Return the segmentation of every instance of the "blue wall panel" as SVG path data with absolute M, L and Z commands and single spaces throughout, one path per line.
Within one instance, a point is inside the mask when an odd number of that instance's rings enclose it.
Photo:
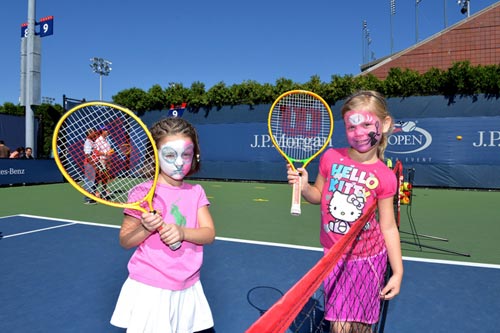
M 480 95 L 471 97 L 457 97 L 431 96 L 388 99 L 388 106 L 395 119 L 395 130 L 390 138 L 385 157 L 395 160 L 401 160 L 405 168 L 415 168 L 415 186 L 467 188 L 500 189 L 500 124 L 500 99 Z M 270 105 L 251 106 L 241 105 L 232 107 L 215 108 L 194 112 L 188 109 L 184 112 L 183 117 L 195 125 L 200 137 L 202 169 L 194 178 L 276 181 L 281 182 L 286 181 L 285 161 L 273 147 L 268 135 L 267 118 Z M 14 123 L 2 116 L 0 127 L 1 139 L 5 140 L 14 149 L 17 144 L 21 145 L 24 132 L 16 129 L 25 127 L 17 116 Z M 29 171 L 30 177 L 23 176 L 17 179 L 17 183 L 62 181 L 62 176 L 55 175 L 52 171 L 57 170 L 54 162 L 49 160 L 44 170 L 40 169 Z M 334 133 L 330 146 L 337 147 L 346 146 L 344 124 L 340 116 L 341 100 L 331 107 L 335 118 Z M 160 118 L 167 116 L 168 111 L 149 111 L 141 118 L 149 126 Z M 317 160 L 308 166 L 311 182 L 317 175 Z M 0 169 L 9 170 L 11 161 L 1 161 Z M 13 178 L 1 177 L 0 184 L 11 183 Z
M 0 185 L 30 184 L 37 183 L 54 183 L 63 182 L 63 177 L 53 159 L 32 160 L 18 159 L 0 159 Z
M 424 97 L 396 98 L 388 99 L 388 106 L 395 119 L 395 129 L 390 138 L 386 153 L 386 158 L 402 161 L 405 168 L 415 168 L 415 186 L 500 189 L 500 160 L 500 100 L 486 96 L 448 98 L 441 96 Z M 285 162 L 272 146 L 267 131 L 267 113 L 270 105 L 261 105 L 252 107 L 242 106 L 235 108 L 226 107 L 216 111 L 192 113 L 184 113 L 184 117 L 196 126 L 200 134 L 203 166 L 201 172 L 195 177 L 204 178 L 261 180 L 270 181 L 286 181 Z M 344 124 L 340 116 L 341 101 L 332 106 L 335 119 L 334 134 L 330 146 L 337 147 L 346 146 Z M 317 161 L 308 167 L 312 181 L 317 173 Z M 150 113 L 150 121 L 155 121 L 161 117 L 159 113 Z

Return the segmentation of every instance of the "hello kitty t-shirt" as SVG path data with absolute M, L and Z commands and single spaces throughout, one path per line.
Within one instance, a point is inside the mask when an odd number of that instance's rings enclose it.
M 350 228 L 363 213 L 371 205 L 374 200 L 387 198 L 395 196 L 397 184 L 395 173 L 380 160 L 372 164 L 363 164 L 352 160 L 348 154 L 348 148 L 330 148 L 321 156 L 319 168 L 319 172 L 326 180 L 322 193 L 321 206 L 321 221 L 320 242 L 325 249 L 329 249 L 348 232 Z M 375 214 L 373 214 L 359 236 L 352 254 L 359 257 L 367 257 L 381 252 L 386 246 Z

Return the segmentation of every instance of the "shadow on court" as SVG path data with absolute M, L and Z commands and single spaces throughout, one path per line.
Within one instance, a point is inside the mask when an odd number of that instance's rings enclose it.
M 132 250 L 123 250 L 118 243 L 118 228 L 26 216 L 0 217 L 0 231 L 3 237 L 0 241 L 0 284 L 2 288 L 0 304 L 0 332 L 125 332 L 110 325 L 109 320 L 122 284 L 127 275 L 126 266 Z M 405 275 L 400 296 L 390 303 L 385 332 L 498 332 L 493 314 L 500 312 L 500 268 L 493 266 L 481 267 L 446 263 L 405 260 Z M 259 311 L 248 302 L 247 294 L 253 287 L 266 286 L 285 292 L 313 266 L 322 255 L 322 251 L 241 242 L 227 239 L 220 239 L 205 248 L 205 260 L 202 272 L 202 283 L 213 312 L 217 333 L 243 333 L 260 315 Z

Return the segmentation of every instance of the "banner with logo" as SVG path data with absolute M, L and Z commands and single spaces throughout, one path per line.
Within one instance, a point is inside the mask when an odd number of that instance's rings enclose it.
M 416 121 L 409 119 L 402 119 L 397 123 L 394 131 L 389 140 L 389 145 L 386 153 L 407 163 L 462 164 L 500 164 L 500 115 L 495 117 L 441 118 L 422 118 Z
M 483 96 L 449 98 L 441 96 L 425 96 L 427 97 L 394 98 L 388 99 L 388 107 L 395 120 L 395 127 L 386 151 L 386 158 L 402 161 L 404 168 L 415 169 L 415 186 L 500 189 L 500 141 L 500 100 Z M 184 112 L 183 117 L 195 125 L 200 136 L 202 170 L 194 176 L 199 178 L 278 181 L 286 181 L 286 162 L 273 147 L 267 130 L 267 118 L 270 105 L 240 106 Z M 343 147 L 347 145 L 344 123 L 340 115 L 341 101 L 332 106 L 335 121 L 331 147 Z M 164 111 L 147 112 L 143 119 L 148 125 L 167 115 Z M 318 165 L 316 160 L 308 166 L 311 182 L 316 178 Z
M 0 159 L 0 185 L 3 186 L 25 184 L 52 183 L 59 183 L 65 181 L 55 162 L 53 159 L 38 159 L 34 160 L 20 159 Z
M 389 139 L 389 143 L 385 156 L 393 160 L 401 160 L 405 168 L 415 168 L 415 185 L 428 186 L 474 188 L 500 188 L 500 177 L 495 176 L 500 170 L 500 116 L 495 117 L 470 117 L 403 119 L 399 119 L 394 132 Z
M 395 127 L 386 151 L 386 158 L 402 161 L 404 168 L 415 169 L 415 186 L 463 188 L 500 189 L 500 111 L 500 99 L 479 95 L 468 97 L 455 97 L 433 96 L 401 98 L 390 98 L 386 101 L 395 121 Z M 286 182 L 286 162 L 272 145 L 267 128 L 267 118 L 270 105 L 239 106 L 194 110 L 187 109 L 180 116 L 195 124 L 200 137 L 202 170 L 193 177 L 212 179 L 256 180 Z M 23 161 L 12 161 L 4 160 L 0 184 L 57 182 L 62 180 L 53 161 L 40 161 L 29 165 Z M 0 137 L 12 150 L 24 143 L 24 117 L 1 115 L 0 120 Z M 344 123 L 340 114 L 341 100 L 331 107 L 335 121 L 331 147 L 343 147 L 347 145 Z M 161 118 L 169 116 L 169 110 L 146 112 L 141 119 L 149 126 Z M 318 158 L 308 166 L 311 182 L 316 178 L 318 166 Z

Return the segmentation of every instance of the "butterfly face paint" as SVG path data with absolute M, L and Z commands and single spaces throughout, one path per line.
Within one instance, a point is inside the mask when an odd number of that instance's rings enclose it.
M 375 115 L 368 111 L 361 111 L 351 110 L 345 114 L 344 118 L 346 129 L 347 140 L 352 148 L 361 153 L 367 152 L 373 148 L 380 141 L 382 137 L 381 120 Z
M 159 153 L 160 167 L 162 171 L 170 177 L 176 180 L 181 180 L 190 172 L 194 154 L 194 145 L 191 141 L 183 140 L 173 140 L 175 141 L 170 141 L 160 147 Z

